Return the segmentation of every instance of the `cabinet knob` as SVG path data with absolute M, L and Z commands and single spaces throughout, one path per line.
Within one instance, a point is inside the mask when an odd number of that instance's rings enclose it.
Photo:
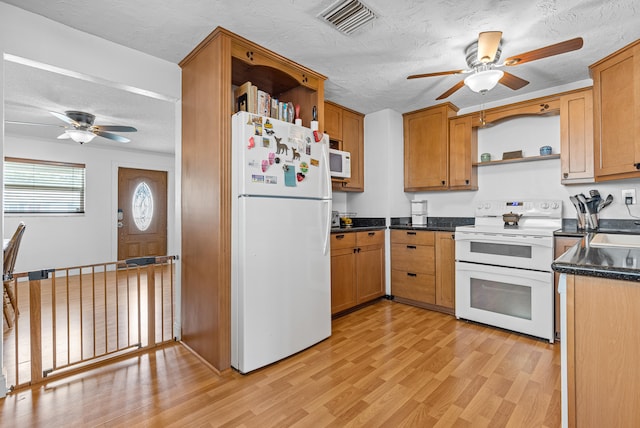
M 409 235 L 416 235 L 416 232 L 408 232 L 410 231 L 406 232 L 408 236 Z
M 441 182 L 443 186 L 446 185 L 446 181 L 445 180 L 441 180 L 443 181 Z
M 418 275 L 414 273 L 409 273 L 408 271 L 407 276 L 414 277 L 415 277 Z
M 344 239 L 345 235 L 343 234 L 339 234 L 341 235 L 336 235 L 335 238 L 339 240 L 342 239 Z
M 368 232 L 368 236 L 375 236 L 375 232 Z
M 635 168 L 638 170 L 640 170 L 640 163 L 634 163 Z
M 468 185 L 469 185 L 470 181 L 471 180 L 466 179 L 468 180 L 465 180 L 465 184 Z
M 569 173 L 565 173 L 567 172 L 563 173 L 563 178 L 567 179 L 569 177 Z
M 416 246 L 412 245 L 407 245 L 406 248 L 409 249 L 416 249 Z

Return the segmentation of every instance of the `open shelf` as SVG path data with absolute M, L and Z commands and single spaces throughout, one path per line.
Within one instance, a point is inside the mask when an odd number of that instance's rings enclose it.
M 473 166 L 487 166 L 492 165 L 512 163 L 527 162 L 544 160 L 560 158 L 560 153 L 555 154 L 540 156 L 534 156 L 503 160 L 496 160 L 492 161 L 482 162 L 473 163 Z

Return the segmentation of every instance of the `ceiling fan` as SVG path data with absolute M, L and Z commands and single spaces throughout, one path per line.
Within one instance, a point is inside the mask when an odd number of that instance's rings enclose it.
M 45 126 L 58 126 L 66 129 L 57 139 L 71 139 L 76 142 L 83 144 L 92 141 L 97 136 L 123 143 L 127 143 L 131 140 L 111 132 L 137 132 L 136 128 L 130 126 L 108 125 L 94 125 L 95 115 L 85 112 L 69 110 L 63 114 L 51 111 L 49 113 L 71 126 L 45 124 L 13 121 L 6 121 L 6 123 Z
M 498 63 L 502 50 L 502 31 L 479 32 L 478 40 L 466 48 L 465 52 L 468 69 L 462 70 L 455 70 L 413 75 L 406 77 L 410 79 L 447 75 L 466 74 L 473 73 L 435 99 L 440 100 L 450 96 L 466 84 L 472 91 L 484 94 L 500 83 L 514 90 L 520 89 L 530 83 L 529 82 L 510 73 L 496 69 L 505 66 L 514 66 L 540 59 L 580 49 L 583 45 L 583 39 L 579 37 L 510 57 L 502 63 Z

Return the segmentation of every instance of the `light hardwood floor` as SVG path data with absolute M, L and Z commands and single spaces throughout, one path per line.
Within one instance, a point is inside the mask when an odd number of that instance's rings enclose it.
M 131 426 L 318 427 L 328 426 L 337 427 L 432 427 L 560 427 L 560 345 L 458 320 L 450 316 L 385 300 L 333 321 L 333 334 L 329 339 L 288 359 L 247 375 L 232 372 L 222 376 L 216 375 L 179 344 L 163 347 L 144 355 L 127 359 L 82 375 L 60 380 L 33 390 L 24 390 L 0 400 L 0 426 L 15 427 L 42 426 Z

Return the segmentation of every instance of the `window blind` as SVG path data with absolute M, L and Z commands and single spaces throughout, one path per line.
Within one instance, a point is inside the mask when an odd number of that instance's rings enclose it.
M 13 158 L 5 158 L 4 167 L 4 213 L 85 213 L 85 165 L 69 163 Z

